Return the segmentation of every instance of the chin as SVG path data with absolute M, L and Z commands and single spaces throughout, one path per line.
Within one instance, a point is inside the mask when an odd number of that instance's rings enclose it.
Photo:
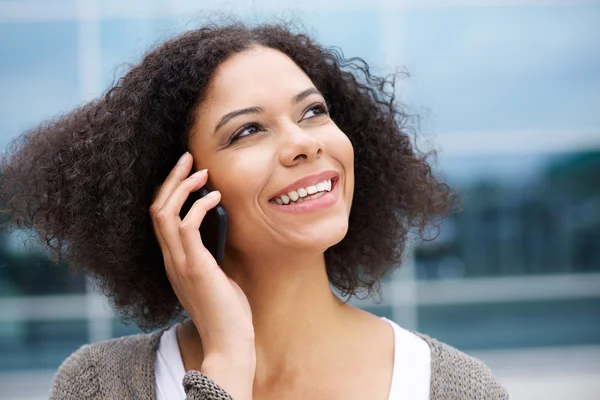
M 320 228 L 316 227 L 308 232 L 303 232 L 302 238 L 298 238 L 302 243 L 302 247 L 308 251 L 315 251 L 324 252 L 329 248 L 341 242 L 346 235 L 348 230 L 348 224 L 346 220 L 344 223 L 339 223 L 337 224 L 331 223 L 321 227 Z

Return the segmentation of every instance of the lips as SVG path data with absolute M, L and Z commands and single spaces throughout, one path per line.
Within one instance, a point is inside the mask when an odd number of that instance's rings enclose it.
M 280 196 L 270 200 L 270 203 L 281 205 L 286 205 L 315 199 L 320 197 L 331 191 L 337 180 L 337 178 L 333 178 L 322 181 L 315 185 L 310 185 L 305 188 L 298 188 Z
M 312 195 L 308 195 L 304 198 L 300 198 L 296 201 L 291 201 L 291 198 L 286 205 L 280 198 L 281 204 L 271 201 L 269 202 L 269 206 L 278 212 L 282 212 L 290 214 L 304 214 L 304 215 L 321 210 L 327 209 L 337 203 L 340 193 L 340 178 L 333 178 L 331 181 L 331 190 L 318 192 Z
M 286 197 L 294 201 L 309 196 L 313 195 L 319 192 L 330 191 L 334 184 L 339 178 L 339 173 L 333 170 L 329 170 L 307 176 L 296 181 L 276 193 L 275 195 L 271 196 L 270 201 L 282 200 Z

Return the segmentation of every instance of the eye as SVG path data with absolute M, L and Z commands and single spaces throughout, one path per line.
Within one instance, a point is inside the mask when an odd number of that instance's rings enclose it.
M 322 103 L 318 103 L 309 107 L 306 111 L 303 119 L 308 119 L 320 116 L 321 115 L 327 115 L 328 113 L 327 107 Z
M 261 131 L 262 129 L 259 124 L 253 123 L 251 123 L 246 125 L 241 128 L 231 137 L 230 142 L 231 144 L 239 139 L 252 135 Z

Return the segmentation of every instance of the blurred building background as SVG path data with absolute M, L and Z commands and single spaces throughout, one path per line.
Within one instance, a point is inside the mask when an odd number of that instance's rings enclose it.
M 446 221 L 437 240 L 413 245 L 403 268 L 385 282 L 383 302 L 353 301 L 359 306 L 440 339 L 484 360 L 517 399 L 600 399 L 600 2 L 579 0 L 376 0 L 280 1 L 97 0 L 0 0 L 0 148 L 25 130 L 47 118 L 70 109 L 99 95 L 149 48 L 179 32 L 198 26 L 213 11 L 233 12 L 252 22 L 275 15 L 300 20 L 322 43 L 341 47 L 346 56 L 361 56 L 378 72 L 385 73 L 404 65 L 412 76 L 398 82 L 398 95 L 415 118 L 421 150 L 438 149 L 437 169 L 463 196 L 463 211 Z M 136 332 L 136 327 L 122 325 L 84 276 L 68 274 L 67 265 L 53 266 L 42 252 L 25 251 L 18 235 L 0 238 L 0 399 L 45 399 L 54 371 L 68 355 L 82 344 Z

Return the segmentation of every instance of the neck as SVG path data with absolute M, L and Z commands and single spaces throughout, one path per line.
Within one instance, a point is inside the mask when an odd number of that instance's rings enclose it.
M 332 354 L 332 349 L 336 349 L 337 357 L 341 357 L 347 352 L 349 336 L 356 332 L 357 324 L 364 312 L 343 302 L 332 293 L 326 272 L 323 253 L 311 256 L 301 253 L 283 256 L 278 260 L 266 260 L 264 256 L 258 261 L 234 259 L 226 254 L 222 267 L 226 274 L 238 284 L 247 296 L 251 309 L 255 335 L 256 365 L 254 387 L 266 385 L 271 381 L 297 375 L 307 370 L 307 366 L 317 366 L 323 364 L 323 354 Z M 192 321 L 188 320 L 177 334 L 185 369 L 200 369 L 203 357 L 201 340 Z
M 300 253 L 269 261 L 263 256 L 260 261 L 244 260 L 240 262 L 223 264 L 224 271 L 239 285 L 246 295 L 252 310 L 257 360 L 256 379 L 267 379 L 273 374 L 281 375 L 287 372 L 292 373 L 300 367 L 318 359 L 323 349 L 331 346 L 331 342 L 338 339 L 343 330 L 344 319 L 350 306 L 346 305 L 332 293 L 327 276 L 323 254 L 305 254 Z

